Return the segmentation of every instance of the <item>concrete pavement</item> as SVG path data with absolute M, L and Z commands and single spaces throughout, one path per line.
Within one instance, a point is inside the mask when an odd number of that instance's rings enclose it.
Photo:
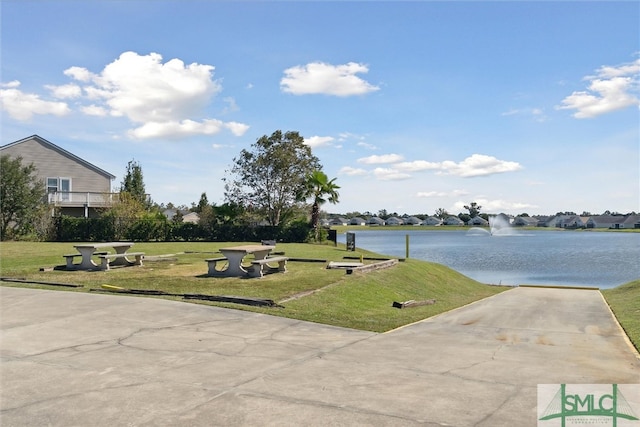
M 299 426 L 303 425 L 468 426 L 536 426 L 537 383 L 640 383 L 640 361 L 597 290 L 516 288 L 462 308 L 383 334 L 377 334 L 246 312 L 158 299 L 0 287 L 1 426 Z M 635 406 L 640 396 L 626 396 Z

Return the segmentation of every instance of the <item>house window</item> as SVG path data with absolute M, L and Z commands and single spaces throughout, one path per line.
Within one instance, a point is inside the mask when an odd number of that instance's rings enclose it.
M 55 193 L 59 193 L 59 200 L 65 201 L 69 201 L 71 197 L 71 178 L 55 177 L 48 177 L 46 181 L 46 189 L 48 194 Z

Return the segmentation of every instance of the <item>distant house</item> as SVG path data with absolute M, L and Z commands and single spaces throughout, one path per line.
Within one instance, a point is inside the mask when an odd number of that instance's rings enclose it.
M 422 222 L 422 220 L 421 219 L 414 216 L 409 216 L 411 217 L 403 218 L 403 220 L 405 225 L 412 225 L 417 226 L 421 224 Z
M 560 228 L 576 229 L 579 228 L 586 228 L 586 224 L 589 218 L 587 217 L 581 217 L 577 215 L 568 215 L 558 221 L 556 226 Z
M 624 221 L 620 228 L 631 229 L 639 229 L 640 227 L 640 215 L 628 215 Z
M 363 219 L 358 217 L 354 217 L 349 220 L 349 224 L 351 225 L 364 226 L 366 225 L 366 221 Z
M 192 223 L 197 224 L 200 218 L 198 212 L 193 212 L 186 210 L 180 210 L 180 214 L 182 215 L 182 223 Z M 167 219 L 171 221 L 177 213 L 177 209 L 165 209 L 163 213 Z
M 111 186 L 115 176 L 93 164 L 73 154 L 37 135 L 33 135 L 0 147 L 0 155 L 7 155 L 12 158 L 22 157 L 22 165 L 33 164 L 36 168 L 36 176 L 44 182 L 47 196 L 47 202 L 60 210 L 61 215 L 78 216 L 88 217 L 97 215 L 97 209 L 111 206 L 113 202 L 117 201 L 118 193 L 111 193 Z
M 474 226 L 481 226 L 485 227 L 489 225 L 489 222 L 483 218 L 479 216 L 478 216 L 471 218 L 467 223 L 467 225 Z
M 446 218 L 443 223 L 444 225 L 463 226 L 464 224 L 464 222 L 459 218 L 455 216 L 450 216 Z
M 606 215 L 596 215 L 592 216 L 587 220 L 586 225 L 587 228 L 596 228 L 613 229 L 617 229 L 622 227 L 622 223 L 625 221 L 626 217 L 622 216 Z
M 329 220 L 330 225 L 337 226 L 344 226 L 349 225 L 349 221 L 346 219 L 342 217 L 336 217 L 338 218 L 333 218 Z
M 526 226 L 530 227 L 534 227 L 538 226 L 539 221 L 538 218 L 534 217 L 519 216 L 514 219 L 514 220 L 512 224 L 513 226 L 520 227 Z
M 385 221 L 382 219 L 378 217 L 372 217 L 367 220 L 367 224 L 370 226 L 383 226 L 385 225 Z
M 385 221 L 386 223 L 386 225 L 393 226 L 403 225 L 404 223 L 405 222 L 401 219 L 396 217 L 390 217 Z
M 536 216 L 533 218 L 537 218 L 537 226 L 540 227 L 549 227 L 549 223 L 552 218 L 551 216 Z
M 422 225 L 427 226 L 439 226 L 443 224 L 443 221 L 439 218 L 432 216 L 428 216 L 422 223 Z

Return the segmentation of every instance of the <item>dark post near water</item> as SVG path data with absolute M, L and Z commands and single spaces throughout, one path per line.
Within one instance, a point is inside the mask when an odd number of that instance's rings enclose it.
M 337 247 L 337 230 L 331 229 L 329 229 L 328 232 L 328 240 L 333 242 L 335 247 L 336 245 Z
M 356 247 L 355 238 L 355 233 L 346 232 L 346 247 L 347 251 L 355 251 Z

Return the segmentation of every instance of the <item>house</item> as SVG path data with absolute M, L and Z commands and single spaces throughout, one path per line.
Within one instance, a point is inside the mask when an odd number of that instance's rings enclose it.
M 443 224 L 446 225 L 462 226 L 465 224 L 464 223 L 461 219 L 456 216 L 449 216 L 444 220 Z
M 367 222 L 368 225 L 371 226 L 383 226 L 385 225 L 385 221 L 382 219 L 378 217 L 371 217 Z
M 622 224 L 620 228 L 631 229 L 639 229 L 640 227 L 640 215 L 628 215 Z
M 385 221 L 386 223 L 386 225 L 393 226 L 403 225 L 404 223 L 405 222 L 401 219 L 396 217 L 390 217 Z
M 349 225 L 349 221 L 344 218 L 340 217 L 336 218 L 333 218 L 329 220 L 330 225 L 335 226 L 345 226 Z
M 349 220 L 349 224 L 351 225 L 364 226 L 366 225 L 366 221 L 363 219 L 358 217 L 354 217 Z
M 182 215 L 182 223 L 191 223 L 198 224 L 200 219 L 198 212 L 193 212 L 186 210 L 179 210 Z M 163 213 L 167 219 L 171 221 L 178 211 L 175 209 L 167 209 L 163 211 Z
M 442 225 L 443 221 L 439 218 L 432 216 L 428 216 L 422 223 L 422 225 L 427 226 L 438 226 Z
M 480 226 L 485 227 L 489 225 L 489 222 L 483 218 L 479 216 L 476 216 L 472 218 L 467 222 L 467 225 L 474 226 Z
M 622 224 L 625 220 L 625 216 L 603 215 L 596 215 L 592 216 L 587 220 L 586 225 L 587 228 L 595 228 L 616 229 L 621 228 Z
M 573 229 L 582 228 L 586 228 L 586 224 L 589 218 L 590 217 L 581 217 L 577 215 L 566 215 L 557 222 L 556 223 L 556 227 L 563 228 Z
M 538 218 L 534 217 L 519 216 L 514 219 L 512 226 L 522 227 L 525 226 L 530 227 L 534 227 L 538 226 L 539 220 Z
M 422 220 L 414 216 L 412 216 L 403 219 L 405 225 L 412 225 L 417 226 L 421 224 L 422 222 Z
M 59 209 L 60 213 L 65 215 L 89 217 L 97 215 L 96 209 L 110 207 L 117 199 L 118 193 L 111 193 L 111 186 L 115 176 L 93 164 L 73 154 L 37 135 L 33 135 L 0 147 L 0 155 L 7 155 L 12 158 L 21 157 L 23 165 L 33 164 L 36 168 L 36 176 L 44 182 L 46 189 L 48 203 Z

